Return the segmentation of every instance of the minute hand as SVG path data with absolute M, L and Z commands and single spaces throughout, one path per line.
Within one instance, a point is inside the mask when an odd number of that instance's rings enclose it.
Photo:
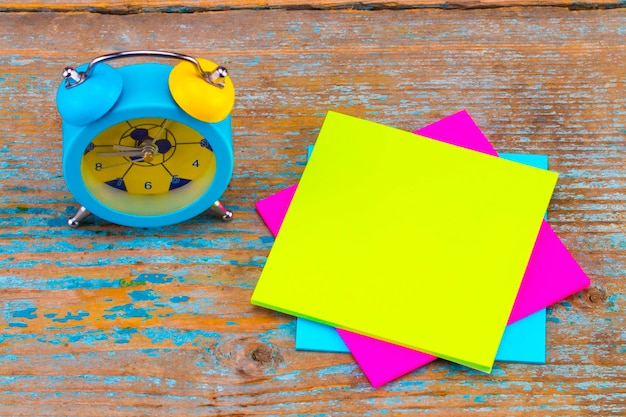
M 141 150 L 141 148 L 134 147 L 130 146 L 118 145 L 114 145 L 111 147 L 115 150 Z
M 133 150 L 126 150 L 114 152 L 98 152 L 97 154 L 100 156 L 143 156 L 143 151 L 140 149 L 135 149 Z

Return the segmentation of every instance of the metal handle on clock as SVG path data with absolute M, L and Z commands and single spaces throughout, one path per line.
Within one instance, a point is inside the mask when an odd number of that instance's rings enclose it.
M 224 88 L 224 83 L 219 81 L 229 75 L 227 70 L 224 66 L 219 66 L 211 72 L 205 72 L 197 59 L 188 55 L 173 52 L 152 50 L 133 50 L 129 51 L 123 51 L 99 56 L 91 60 L 84 72 L 79 72 L 71 67 L 66 67 L 63 72 L 63 75 L 66 80 L 65 84 L 66 88 L 72 88 L 84 82 L 89 76 L 94 66 L 101 62 L 120 58 L 145 56 L 165 58 L 172 58 L 187 61 L 195 65 L 200 76 L 210 84 L 219 88 Z

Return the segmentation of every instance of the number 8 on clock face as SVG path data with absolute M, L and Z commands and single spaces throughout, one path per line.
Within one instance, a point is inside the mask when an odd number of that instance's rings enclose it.
M 66 82 L 58 88 L 57 104 L 63 119 L 63 172 L 69 189 L 82 206 L 68 222 L 75 227 L 90 212 L 117 224 L 144 227 L 161 226 L 180 222 L 210 209 L 228 220 L 233 215 L 217 201 L 225 190 L 232 175 L 233 158 L 230 111 L 234 102 L 234 89 L 225 69 L 207 61 L 164 51 L 129 51 L 95 58 L 82 72 L 67 67 L 65 72 Z M 183 61 L 174 67 L 156 63 L 136 64 L 115 69 L 100 62 L 121 57 L 145 55 L 179 59 Z

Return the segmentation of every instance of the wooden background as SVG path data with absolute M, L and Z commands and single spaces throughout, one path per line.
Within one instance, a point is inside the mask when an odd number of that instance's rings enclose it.
M 25 2 L 0 2 L 0 416 L 413 416 L 626 416 L 626 92 L 626 15 L 623 1 L 465 1 L 337 2 L 197 1 Z M 439 360 L 375 391 L 349 355 L 295 352 L 293 320 L 287 316 L 249 305 L 249 299 L 273 240 L 254 209 L 255 201 L 296 182 L 305 164 L 306 146 L 314 142 L 326 111 L 332 109 L 411 131 L 465 107 L 499 151 L 549 154 L 551 168 L 561 175 L 549 212 L 550 223 L 591 278 L 592 287 L 549 308 L 547 365 L 497 364 L 490 376 Z M 66 227 L 66 219 L 78 207 L 62 179 L 60 119 L 55 109 L 55 93 L 64 66 L 85 62 L 98 55 L 126 49 L 165 49 L 211 58 L 227 66 L 237 88 L 237 101 L 233 114 L 236 167 L 233 180 L 223 199 L 236 213 L 230 225 L 203 216 L 178 225 L 154 229 L 132 229 L 95 220 L 75 231 Z

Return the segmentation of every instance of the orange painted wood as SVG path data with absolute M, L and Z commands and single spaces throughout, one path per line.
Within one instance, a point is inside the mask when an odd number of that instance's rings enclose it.
M 625 9 L 571 11 L 565 8 L 540 7 L 475 10 L 379 10 L 375 11 L 251 10 L 196 13 L 142 13 L 127 15 L 92 13 L 0 13 L 0 329 L 0 416 L 344 416 L 434 415 L 441 416 L 617 416 L 626 414 L 626 280 L 626 119 Z M 294 323 L 290 317 L 250 305 L 249 300 L 273 240 L 254 209 L 254 202 L 297 181 L 305 165 L 307 145 L 314 143 L 326 111 L 331 109 L 412 131 L 465 107 L 500 152 L 546 153 L 560 178 L 549 212 L 549 221 L 592 280 L 592 287 L 548 309 L 548 361 L 547 365 L 498 364 L 489 376 L 441 360 L 374 391 L 349 355 L 294 351 Z M 61 178 L 61 123 L 54 104 L 62 69 L 108 52 L 132 49 L 164 49 L 205 57 L 227 65 L 238 92 L 233 121 L 236 166 L 233 180 L 222 201 L 236 212 L 232 224 L 203 216 L 181 224 L 154 230 L 119 227 L 97 219 L 74 231 L 65 222 L 78 206 Z M 381 203 L 381 226 L 393 208 L 393 201 Z

